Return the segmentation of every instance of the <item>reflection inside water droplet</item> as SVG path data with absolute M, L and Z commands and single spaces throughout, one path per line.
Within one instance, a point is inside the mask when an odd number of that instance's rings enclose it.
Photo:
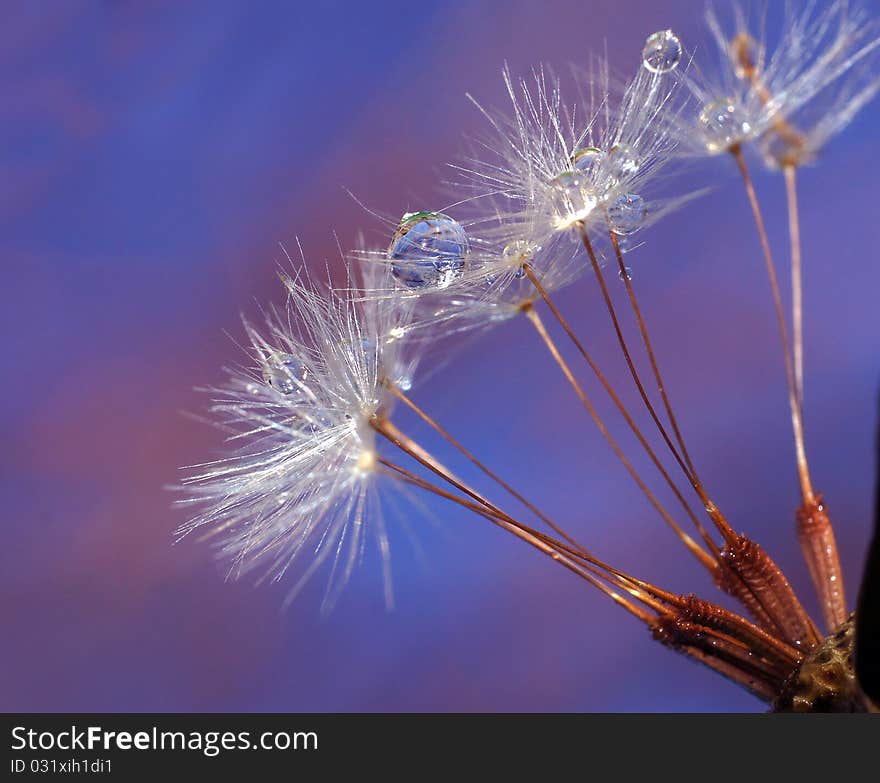
M 608 220 L 611 230 L 617 235 L 627 235 L 635 232 L 642 226 L 647 214 L 647 208 L 643 198 L 636 194 L 624 194 L 615 200 L 608 210 Z
M 639 161 L 633 150 L 628 146 L 623 144 L 613 146 L 608 155 L 606 166 L 611 177 L 617 183 L 637 174 L 639 170 Z
M 388 252 L 392 275 L 406 287 L 415 289 L 428 287 L 445 288 L 462 276 L 469 247 L 467 236 L 462 226 L 452 218 L 437 212 L 417 212 L 404 215 L 392 239 Z
M 658 74 L 663 74 L 674 70 L 678 65 L 682 57 L 682 46 L 679 39 L 672 30 L 663 30 L 655 33 L 648 37 L 642 52 L 643 65 L 648 71 Z
M 302 385 L 308 378 L 308 370 L 305 364 L 291 354 L 280 352 L 275 352 L 266 357 L 263 368 L 263 378 L 268 385 L 285 395 L 289 395 L 302 390 Z
M 728 150 L 734 145 L 744 140 L 751 132 L 751 125 L 743 108 L 732 97 L 706 104 L 700 112 L 698 119 L 707 149 L 711 152 L 723 152 Z
M 575 170 L 583 174 L 588 175 L 597 170 L 606 158 L 605 152 L 598 148 L 594 147 L 587 147 L 576 150 L 572 155 L 570 159 Z

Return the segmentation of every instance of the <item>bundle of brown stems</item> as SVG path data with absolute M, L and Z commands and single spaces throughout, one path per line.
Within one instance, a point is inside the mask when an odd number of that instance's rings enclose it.
M 718 538 L 707 529 L 609 381 L 526 262 L 523 269 L 536 290 L 534 300 L 523 305 L 523 311 L 605 440 L 652 506 L 685 547 L 709 573 L 720 589 L 740 602 L 752 620 L 692 595 L 677 595 L 620 570 L 593 554 L 479 459 L 393 383 L 385 381 L 393 394 L 494 482 L 551 529 L 551 536 L 526 524 L 465 483 L 387 418 L 375 418 L 373 425 L 377 431 L 442 482 L 432 482 L 387 459 L 380 459 L 383 469 L 411 485 L 457 503 L 526 542 L 586 581 L 647 626 L 654 638 L 717 671 L 777 708 L 804 711 L 859 711 L 869 707 L 853 675 L 851 622 L 847 611 L 838 556 L 829 518 L 812 486 L 805 454 L 801 404 L 800 258 L 793 167 L 786 169 L 791 217 L 793 283 L 797 286 L 795 328 L 797 365 L 793 362 L 776 274 L 758 201 L 741 150 L 732 153 L 737 160 L 756 222 L 769 275 L 781 333 L 803 503 L 797 511 L 798 534 L 822 608 L 827 640 L 807 613 L 783 572 L 756 542 L 734 530 L 707 491 L 689 453 L 662 378 L 659 365 L 615 232 L 609 230 L 610 240 L 665 417 L 665 424 L 653 403 L 632 354 L 593 245 L 584 224 L 575 225 L 586 250 L 622 354 L 645 409 L 678 469 L 700 502 Z M 658 499 L 615 440 L 535 308 L 543 301 L 600 384 L 696 530 L 696 538 L 688 534 Z

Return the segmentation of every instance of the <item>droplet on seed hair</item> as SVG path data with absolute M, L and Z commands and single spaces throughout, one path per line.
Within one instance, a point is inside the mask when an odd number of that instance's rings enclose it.
M 655 33 L 648 37 L 642 51 L 643 65 L 648 71 L 658 74 L 663 74 L 674 70 L 680 62 L 682 57 L 682 46 L 679 39 L 672 30 L 663 30 Z
M 393 236 L 388 251 L 392 275 L 405 286 L 411 288 L 445 288 L 462 276 L 469 245 L 466 233 L 458 222 L 442 213 L 432 212 L 405 213 Z
M 308 377 L 309 373 L 305 364 L 296 357 L 291 354 L 280 352 L 276 352 L 269 355 L 264 362 L 263 371 L 264 382 L 282 394 L 289 395 L 302 389 L 302 385 Z
M 611 177 L 618 182 L 639 173 L 639 159 L 631 148 L 623 143 L 612 147 L 608 154 L 606 166 Z
M 647 213 L 647 209 L 644 199 L 636 194 L 624 194 L 617 198 L 608 209 L 608 220 L 610 228 L 615 234 L 622 235 L 632 234 L 643 225 Z
M 597 170 L 601 165 L 607 156 L 605 152 L 598 148 L 594 147 L 587 147 L 576 150 L 571 157 L 571 161 L 574 169 L 584 174 L 589 174 Z
M 598 199 L 594 189 L 580 172 L 568 171 L 562 173 L 551 181 L 550 201 L 554 213 L 556 227 L 560 229 L 569 227 L 577 221 L 586 219 L 597 205 Z
M 710 103 L 704 106 L 699 115 L 698 121 L 703 134 L 705 145 L 710 152 L 721 152 L 726 151 L 749 135 L 751 131 L 751 125 L 745 112 L 732 97 Z

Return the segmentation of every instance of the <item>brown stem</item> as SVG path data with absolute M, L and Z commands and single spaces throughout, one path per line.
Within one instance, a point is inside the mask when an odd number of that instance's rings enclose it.
M 583 223 L 578 223 L 578 228 L 581 238 L 589 257 L 596 276 L 620 346 L 631 375 L 642 399 L 652 419 L 670 451 L 689 480 L 693 481 L 690 471 L 670 439 L 648 396 L 632 359 L 601 269 L 586 228 Z M 622 271 L 624 278 L 629 279 L 624 265 Z
M 581 237 L 589 257 L 598 281 L 621 348 L 632 376 L 646 405 L 663 437 L 683 471 L 694 488 L 713 522 L 726 541 L 732 542 L 737 536 L 720 510 L 710 499 L 695 474 L 691 473 L 682 461 L 681 457 L 672 445 L 670 440 L 647 396 L 631 357 L 610 296 L 605 281 L 604 276 L 585 227 L 581 226 Z
M 376 417 L 371 422 L 374 429 L 385 437 L 408 455 L 448 483 L 483 506 L 499 516 L 512 521 L 504 512 L 475 490 L 464 483 L 418 444 L 397 428 L 389 419 Z
M 472 504 L 437 486 L 425 481 L 414 474 L 380 457 L 380 463 L 393 470 L 407 482 L 464 506 L 547 555 L 564 567 L 576 574 L 595 587 L 639 619 L 648 624 L 656 620 L 654 615 L 621 595 L 594 575 L 596 569 L 580 566 L 552 545 L 525 527 L 519 525 L 501 512 L 495 512 L 478 504 Z
M 742 78 L 750 82 L 763 105 L 769 104 L 773 96 L 761 79 L 758 69 L 751 56 L 751 47 L 753 40 L 748 33 L 739 33 L 731 42 L 731 52 L 734 60 L 742 72 Z M 782 161 L 783 166 L 794 165 L 798 158 L 798 153 L 803 149 L 806 140 L 802 134 L 782 116 L 776 113 L 771 122 L 771 128 L 789 147 L 789 152 Z
M 814 505 L 804 504 L 796 512 L 798 539 L 814 585 L 820 600 L 821 608 L 826 627 L 832 632 L 838 629 L 848 618 L 842 572 L 834 532 L 821 495 L 817 494 Z
M 589 414 L 612 449 L 649 501 L 686 547 L 710 572 L 715 573 L 718 565 L 715 559 L 710 555 L 677 524 L 646 485 L 609 432 L 595 409 L 571 371 L 532 305 L 527 305 L 524 311 Z
M 529 501 L 512 486 L 499 476 L 469 451 L 444 428 L 417 405 L 398 387 L 392 383 L 385 384 L 393 394 L 413 411 L 485 474 L 501 486 L 501 487 L 543 521 L 560 536 L 578 549 L 583 549 L 580 544 Z
M 663 607 L 652 599 L 652 595 L 663 593 L 658 588 L 612 567 L 594 556 L 585 548 L 576 542 L 571 546 L 556 540 L 520 522 L 490 503 L 484 498 L 475 503 L 463 499 L 423 480 L 409 471 L 383 458 L 379 458 L 380 463 L 403 476 L 406 480 L 442 495 L 479 514 L 510 524 L 547 544 L 557 551 L 583 562 L 588 569 L 598 576 L 615 582 L 641 601 L 655 609 Z M 408 455 L 413 457 L 460 491 L 464 491 L 474 498 L 480 497 L 476 492 L 467 488 L 434 458 L 393 426 L 389 427 L 387 420 L 375 420 L 374 427 L 391 440 Z
M 847 618 L 845 598 L 838 553 L 831 523 L 823 507 L 821 497 L 814 494 L 807 467 L 803 442 L 803 346 L 802 257 L 796 181 L 796 170 L 806 139 L 782 116 L 773 120 L 772 129 L 789 148 L 779 161 L 785 177 L 791 251 L 792 308 L 794 395 L 799 423 L 793 420 L 804 504 L 796 511 L 798 538 L 816 590 L 819 596 L 826 625 L 831 631 L 840 626 Z M 743 77 L 750 81 L 765 105 L 773 96 L 762 82 L 757 68 L 750 55 L 751 41 L 748 35 L 740 33 L 732 42 L 732 54 L 742 69 Z M 736 155 L 742 171 L 740 150 Z
M 631 280 L 627 272 L 617 236 L 612 230 L 609 233 L 618 263 L 620 275 L 624 281 L 627 293 L 638 324 L 639 329 L 664 406 L 682 455 L 694 483 L 702 485 L 700 481 L 689 454 L 668 397 L 644 319 L 636 298 Z
M 733 545 L 728 544 L 721 555 L 733 573 L 740 577 L 784 640 L 801 651 L 817 645 L 821 638 L 814 624 L 807 614 L 783 572 L 761 546 L 742 535 Z
M 802 295 L 802 260 L 799 215 L 796 182 L 796 166 L 787 165 L 783 168 L 785 179 L 789 218 L 789 227 L 791 250 L 793 359 L 797 400 L 802 412 L 803 404 L 803 318 Z
M 804 659 L 800 651 L 740 616 L 717 605 L 691 595 L 678 598 L 677 606 L 679 606 L 683 617 L 692 622 L 711 627 L 741 640 L 757 653 L 768 660 L 774 660 L 788 674 Z
M 710 654 L 700 649 L 691 646 L 666 643 L 678 652 L 688 656 L 710 668 L 730 680 L 737 683 L 763 701 L 770 703 L 774 701 L 778 694 L 779 689 L 772 683 L 748 673 L 744 672 L 736 666 L 728 662 L 715 658 Z M 660 641 L 664 641 L 661 637 Z
M 741 618 L 709 603 L 690 597 L 677 597 L 654 586 L 624 574 L 589 556 L 585 564 L 577 563 L 586 556 L 577 552 L 569 559 L 566 546 L 524 526 L 500 512 L 494 512 L 479 503 L 473 503 L 433 484 L 381 457 L 380 462 L 400 478 L 471 510 L 547 555 L 591 584 L 650 627 L 657 639 L 698 660 L 732 680 L 744 685 L 763 698 L 771 699 L 797 662 L 797 653 Z M 655 614 L 623 596 L 602 580 L 613 580 L 634 598 L 652 609 Z M 651 599 L 656 594 L 661 600 Z
M 726 643 L 727 640 L 715 638 L 701 626 L 664 618 L 653 627 L 652 631 L 655 639 L 668 646 L 697 660 L 744 687 L 763 700 L 771 702 L 779 692 L 781 685 L 777 677 L 755 668 L 749 658 L 748 653 Z
M 797 459 L 797 466 L 804 503 L 815 503 L 815 494 L 811 482 L 804 443 L 804 436 L 800 405 L 798 401 L 793 365 L 786 323 L 776 271 L 761 210 L 742 150 L 738 145 L 730 149 L 741 174 L 758 232 L 771 287 L 783 352 L 788 393 Z
M 703 526 L 677 486 L 665 469 L 654 451 L 604 374 L 593 359 L 550 297 L 529 265 L 524 263 L 523 268 L 526 274 L 578 351 L 596 376 L 641 445 L 697 529 L 710 551 L 717 552 L 717 546 Z

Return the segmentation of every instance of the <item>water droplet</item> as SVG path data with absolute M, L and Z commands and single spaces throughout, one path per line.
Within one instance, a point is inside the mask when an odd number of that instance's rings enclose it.
M 663 74 L 674 70 L 680 62 L 682 57 L 682 46 L 679 39 L 672 30 L 663 30 L 655 33 L 648 37 L 642 52 L 643 64 L 646 69 L 652 73 Z
M 615 234 L 626 235 L 633 233 L 641 227 L 647 214 L 647 208 L 643 198 L 636 194 L 624 194 L 615 200 L 608 210 L 608 220 L 611 229 Z
M 626 265 L 623 270 L 619 271 L 618 274 L 619 278 L 623 281 L 625 279 L 631 282 L 632 278 L 632 269 Z
M 604 151 L 595 147 L 587 147 L 576 150 L 571 157 L 571 161 L 574 169 L 585 174 L 589 174 L 597 169 L 607 157 Z
M 607 168 L 611 177 L 618 182 L 633 176 L 639 172 L 639 159 L 631 148 L 624 144 L 613 146 L 609 153 L 607 161 Z
M 263 378 L 268 385 L 285 395 L 289 395 L 302 390 L 302 385 L 308 377 L 309 373 L 306 365 L 293 355 L 281 352 L 276 352 L 271 354 L 266 358 L 263 369 Z
M 408 288 L 423 288 L 428 287 L 445 288 L 462 276 L 466 255 L 469 251 L 467 235 L 459 223 L 446 215 L 434 212 L 417 212 L 404 215 L 392 239 L 388 252 L 392 275 Z
M 405 337 L 407 333 L 407 329 L 404 327 L 398 326 L 390 329 L 388 333 L 389 337 L 388 341 L 389 343 L 394 341 L 399 340 Z
M 412 387 L 412 380 L 411 376 L 407 373 L 402 373 L 394 380 L 394 384 L 401 390 L 405 392 L 409 391 Z
M 751 131 L 751 125 L 743 108 L 732 97 L 707 104 L 700 113 L 698 119 L 707 149 L 711 152 L 722 152 L 745 139 Z
M 562 173 L 551 181 L 551 191 L 550 195 L 551 205 L 555 213 L 557 228 L 567 228 L 577 221 L 585 219 L 595 208 L 598 200 L 595 190 L 579 172 L 569 171 Z
M 290 424 L 293 429 L 303 434 L 314 434 L 333 425 L 333 421 L 327 411 L 309 404 L 305 404 L 298 407 L 297 412 L 290 420 Z
M 522 278 L 526 275 L 523 265 L 531 260 L 535 252 L 534 246 L 528 240 L 514 240 L 506 245 L 502 252 L 503 259 L 507 267 L 514 270 L 514 276 L 517 278 Z

